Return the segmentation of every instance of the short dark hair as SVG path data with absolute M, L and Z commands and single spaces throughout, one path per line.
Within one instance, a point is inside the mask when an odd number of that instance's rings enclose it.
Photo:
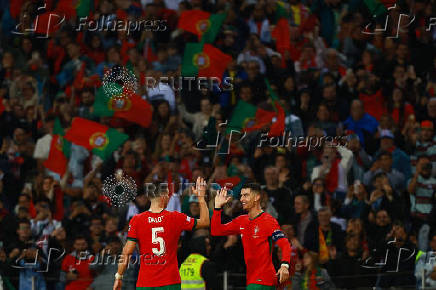
M 247 183 L 242 186 L 241 190 L 244 189 L 250 189 L 250 191 L 256 194 L 260 194 L 261 192 L 261 188 L 259 184 L 257 183 Z
M 392 158 L 392 153 L 391 153 L 387 151 L 383 151 L 379 154 L 378 159 L 380 159 L 384 156 L 388 156 L 388 157 Z
M 30 227 L 31 223 L 30 220 L 26 219 L 21 219 L 18 221 L 18 225 L 19 225 L 24 223 L 29 225 Z
M 372 181 L 373 184 L 378 178 L 387 177 L 387 174 L 384 172 L 381 172 L 377 173 L 377 174 L 373 176 Z
M 85 240 L 88 244 L 88 240 L 86 236 L 81 234 L 79 234 L 74 237 L 74 242 L 78 240 Z
M 103 218 L 102 217 L 97 215 L 93 215 L 90 220 L 90 221 L 97 220 L 101 221 L 103 225 Z
M 168 184 L 166 183 L 156 182 L 152 184 L 145 184 L 144 189 L 145 193 L 147 196 L 147 197 L 151 199 L 160 197 L 169 192 Z

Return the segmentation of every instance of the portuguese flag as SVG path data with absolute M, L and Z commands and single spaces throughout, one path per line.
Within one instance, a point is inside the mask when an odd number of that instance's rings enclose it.
M 282 135 L 285 129 L 285 111 L 279 102 L 278 97 L 271 88 L 267 80 L 265 79 L 271 100 L 271 106 L 269 105 L 263 108 L 255 106 L 246 102 L 239 100 L 233 112 L 232 118 L 227 128 L 227 134 L 232 130 L 250 132 L 261 129 L 267 126 L 271 126 L 268 135 L 270 137 Z
M 59 120 L 60 119 L 56 119 L 54 123 L 53 134 L 48 159 L 42 164 L 49 170 L 58 174 L 62 177 L 65 173 L 67 169 L 68 163 L 71 153 L 71 143 L 64 139 L 64 131 Z
M 121 95 L 114 95 L 109 98 L 104 93 L 103 87 L 100 87 L 97 91 L 93 108 L 95 108 L 93 112 L 95 116 L 104 117 L 112 117 L 121 118 L 131 122 L 136 123 L 146 128 L 150 126 L 152 119 L 152 106 L 145 100 L 144 100 L 138 95 L 134 93 L 128 93 Z
M 197 35 L 199 40 L 200 41 L 206 43 L 213 43 L 220 29 L 223 22 L 226 18 L 226 13 L 213 14 L 200 10 L 189 10 L 183 12 L 180 16 L 178 24 L 178 28 L 179 28 Z
M 120 146 L 128 139 L 128 135 L 121 133 L 116 130 L 86 119 L 77 117 L 73 119 L 71 127 L 66 133 L 65 138 L 73 143 L 86 148 L 104 160 L 111 156 L 112 152 L 116 150 Z
M 195 77 L 193 76 L 204 77 L 215 77 L 222 78 L 224 72 L 227 68 L 228 64 L 232 61 L 232 57 L 220 51 L 220 50 L 209 44 L 197 43 L 187 43 L 185 49 L 183 61 L 182 66 L 182 76 L 188 76 Z
M 256 115 L 257 109 L 257 107 L 253 105 L 242 100 L 239 100 L 235 107 L 233 111 L 232 117 L 227 127 L 227 133 L 230 133 L 231 130 L 242 130 L 248 126 L 248 123 L 251 123 L 254 119 Z
M 265 78 L 264 80 L 266 84 L 270 97 L 272 106 L 273 106 L 275 113 L 275 114 L 271 120 L 272 123 L 270 129 L 268 136 L 281 136 L 283 133 L 285 129 L 285 112 L 284 108 L 280 105 L 279 99 L 277 95 L 272 89 L 267 79 Z

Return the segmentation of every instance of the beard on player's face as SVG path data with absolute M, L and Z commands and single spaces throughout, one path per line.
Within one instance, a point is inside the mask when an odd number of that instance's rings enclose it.
M 256 206 L 256 195 L 251 193 L 246 196 L 242 198 L 241 199 L 242 206 L 244 210 L 248 211 Z

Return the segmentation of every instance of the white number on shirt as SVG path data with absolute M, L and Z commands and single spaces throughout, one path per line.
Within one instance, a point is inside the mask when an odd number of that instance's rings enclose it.
M 157 228 L 152 228 L 152 243 L 155 244 L 159 244 L 159 248 L 152 248 L 152 252 L 156 255 L 159 256 L 165 253 L 165 243 L 162 237 L 158 237 L 158 233 L 163 232 L 164 232 L 164 228 L 162 227 L 155 227 Z

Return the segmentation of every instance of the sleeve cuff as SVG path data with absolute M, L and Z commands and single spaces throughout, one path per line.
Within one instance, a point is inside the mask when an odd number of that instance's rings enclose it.
M 289 270 L 290 264 L 290 263 L 286 261 L 281 261 L 280 265 L 281 263 L 281 265 L 285 264 Z
M 214 208 L 215 211 L 220 211 L 224 208 Z
M 135 239 L 137 238 L 127 237 L 127 240 L 130 241 L 136 242 L 139 240 Z

